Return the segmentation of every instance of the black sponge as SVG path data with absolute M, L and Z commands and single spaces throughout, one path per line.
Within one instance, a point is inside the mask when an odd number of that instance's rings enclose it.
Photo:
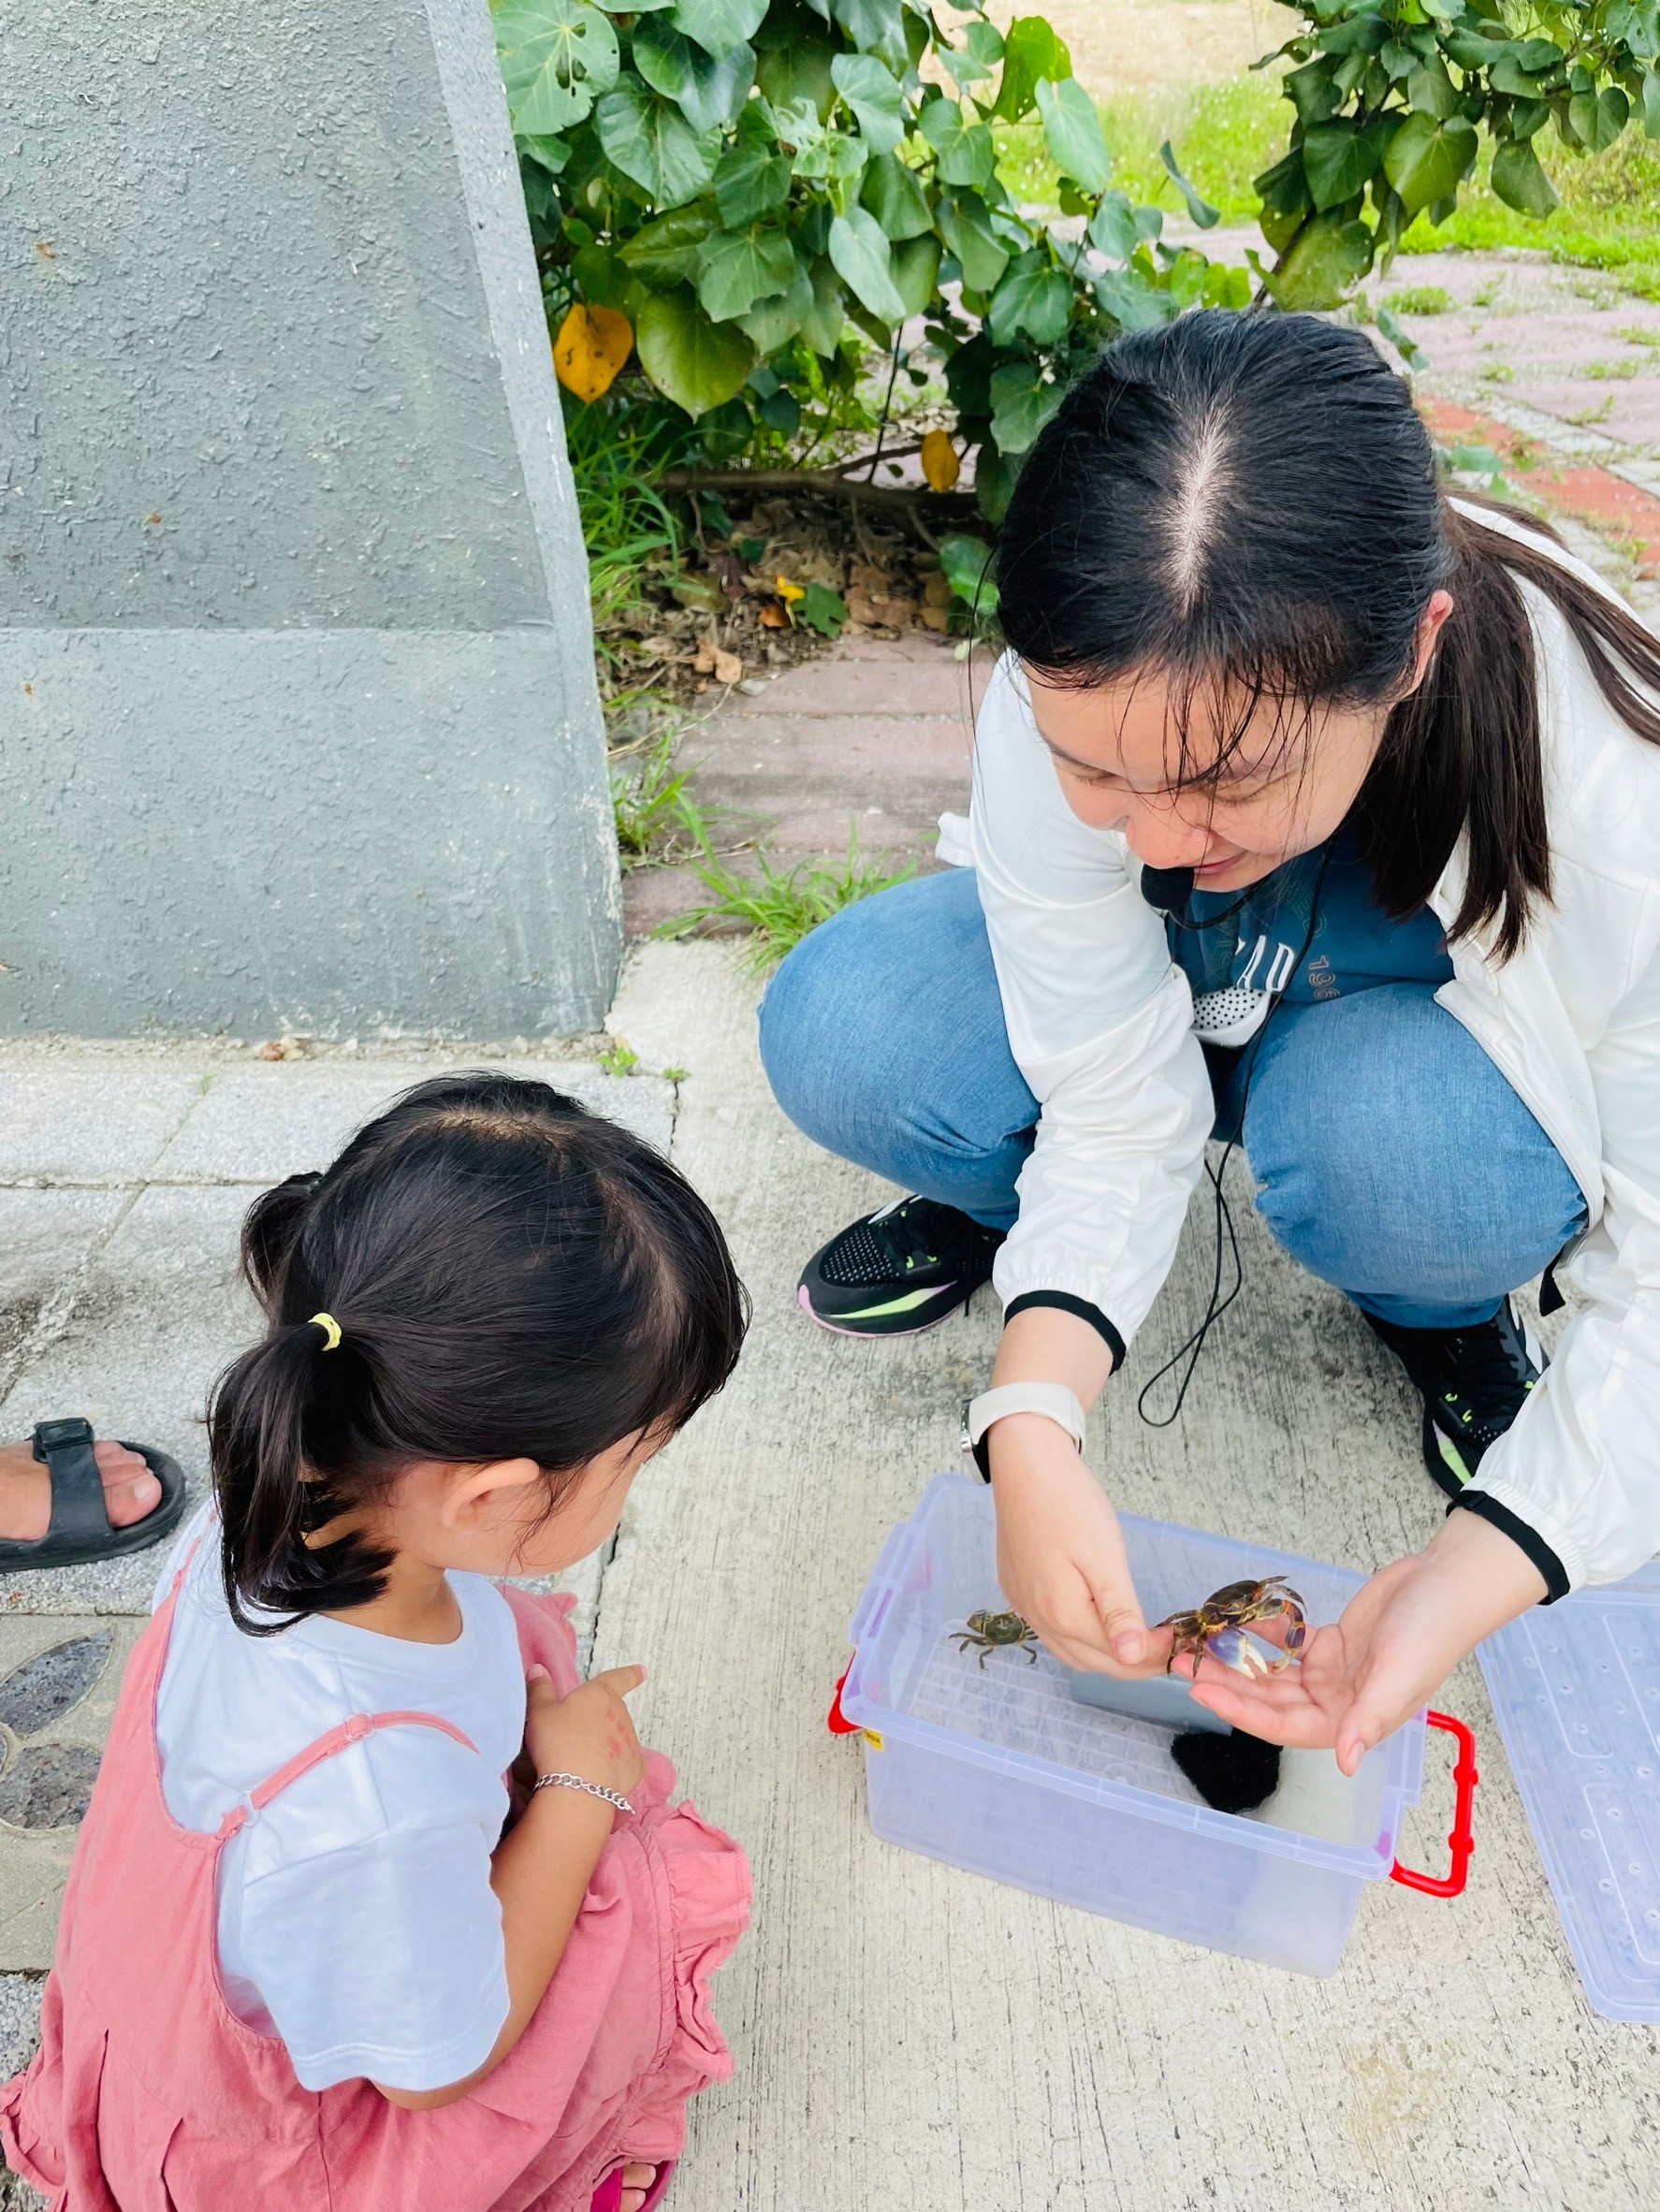
M 1280 1777 L 1281 1748 L 1237 1728 L 1226 1735 L 1196 1730 L 1176 1735 L 1171 1747 L 1176 1765 L 1212 1808 L 1230 1813 L 1240 1813 L 1258 1809 L 1277 1788 Z

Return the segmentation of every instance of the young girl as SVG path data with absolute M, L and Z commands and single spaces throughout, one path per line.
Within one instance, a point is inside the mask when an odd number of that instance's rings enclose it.
M 1660 648 L 1606 587 L 1528 517 L 1447 496 L 1409 391 L 1361 333 L 1294 314 L 1200 313 L 1117 342 L 1069 395 L 1025 460 L 997 552 L 1006 655 L 979 712 L 972 818 L 945 856 L 971 863 L 854 906 L 813 934 L 780 968 L 764 1008 L 763 1051 L 779 1102 L 810 1135 L 915 1193 L 841 1232 L 808 1263 L 799 1295 L 816 1319 L 855 1334 L 918 1329 L 954 1310 L 994 1273 L 1006 1320 L 993 1383 L 968 1419 L 995 1494 L 1003 1592 L 1071 1665 L 1122 1674 L 1163 1666 L 1170 1638 L 1146 1630 L 1113 1507 L 1082 1458 L 1083 1409 L 1117 1368 L 1165 1276 L 1211 1132 L 1244 1142 L 1267 1226 L 1302 1265 L 1348 1295 L 1422 1394 L 1425 1469 L 1456 1507 L 1423 1551 L 1383 1568 L 1290 1672 L 1251 1687 L 1230 1676 L 1199 1694 L 1228 1720 L 1281 1741 L 1335 1744 L 1344 1769 L 1421 1705 L 1479 1638 L 1531 1605 L 1628 1575 L 1660 1542 Z M 1582 1300 L 1548 1373 L 1509 1297 L 1556 1259 Z
M 686 1805 L 668 1811 L 673 1768 L 639 1745 L 623 1702 L 644 1670 L 621 1666 L 580 1684 L 566 1599 L 534 1598 L 491 1579 L 558 1571 L 605 1541 L 637 1470 L 733 1371 L 747 1303 L 713 1215 L 652 1149 L 539 1083 L 488 1073 L 425 1083 L 360 1133 L 325 1174 L 292 1178 L 252 1207 L 242 1258 L 270 1329 L 219 1381 L 210 1415 L 215 1501 L 182 1535 L 154 1618 L 136 1649 L 69 1880 L 38 2056 L 0 2097 L 0 2134 L 9 2164 L 62 2206 L 215 2212 L 233 2203 L 299 2212 L 641 2212 L 663 2193 L 692 2093 L 731 2071 L 705 1986 L 746 1926 L 749 1878 L 742 1852 Z

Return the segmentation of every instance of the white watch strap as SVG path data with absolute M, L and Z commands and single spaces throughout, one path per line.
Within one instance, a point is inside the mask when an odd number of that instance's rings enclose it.
M 1056 1383 L 1026 1382 L 995 1387 L 968 1402 L 965 1410 L 965 1449 L 974 1449 L 994 1422 L 1012 1414 L 1033 1413 L 1055 1421 L 1069 1433 L 1081 1452 L 1085 1441 L 1085 1413 L 1080 1402 L 1070 1387 Z

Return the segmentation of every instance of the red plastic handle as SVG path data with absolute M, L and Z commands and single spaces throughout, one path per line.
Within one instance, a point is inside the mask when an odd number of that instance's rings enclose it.
M 837 1681 L 827 1718 L 827 1725 L 830 1732 L 837 1735 L 848 1735 L 861 1732 L 860 1724 L 849 1720 L 844 1714 L 841 1708 L 841 1691 L 849 1670 L 844 1670 L 843 1675 Z
M 1405 1868 L 1397 1858 L 1391 1870 L 1391 1878 L 1402 1885 L 1441 1899 L 1460 1896 L 1466 1885 L 1469 1860 L 1475 1847 L 1471 1821 L 1474 1793 L 1478 1781 L 1473 1732 L 1461 1719 L 1430 1710 L 1426 1716 L 1429 1724 L 1453 1735 L 1458 1746 L 1458 1757 L 1453 1769 L 1456 1796 L 1453 1826 L 1448 1839 L 1451 1855 L 1449 1873 L 1444 1879 Z

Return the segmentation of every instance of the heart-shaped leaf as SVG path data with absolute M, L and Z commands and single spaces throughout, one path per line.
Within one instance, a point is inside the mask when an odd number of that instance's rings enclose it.
M 790 196 L 791 167 L 787 158 L 770 152 L 766 146 L 752 143 L 738 145 L 721 158 L 714 175 L 715 196 L 721 222 L 732 227 L 740 227 L 782 207 Z
M 993 371 L 990 391 L 993 408 L 992 428 L 999 450 L 1008 456 L 1026 453 L 1061 403 L 1065 392 L 1059 385 L 1041 381 L 1035 362 L 1006 363 Z
M 1445 120 L 1461 110 L 1461 97 L 1453 86 L 1446 66 L 1438 56 L 1414 68 L 1407 79 L 1407 97 L 1412 111 L 1428 114 L 1438 120 Z
M 1349 288 L 1370 268 L 1374 246 L 1373 233 L 1360 221 L 1342 222 L 1333 214 L 1313 217 L 1291 245 L 1279 270 L 1264 280 L 1275 303 L 1287 310 L 1326 311 L 1341 304 Z
M 895 69 L 904 70 L 909 63 L 901 0 L 831 0 L 832 19 L 845 30 L 859 51 L 878 54 Z
M 906 305 L 892 279 L 888 240 L 877 221 L 864 207 L 855 207 L 846 215 L 836 215 L 830 226 L 828 248 L 831 261 L 856 298 L 883 324 L 894 327 L 905 320 Z
M 620 54 L 616 32 L 604 14 L 587 0 L 502 0 L 494 14 L 494 35 L 514 130 L 526 138 L 557 133 L 588 116 L 596 95 L 617 83 Z
M 999 280 L 1011 257 L 995 234 L 987 208 L 979 196 L 971 192 L 941 196 L 936 210 L 936 223 L 946 247 L 957 259 L 964 282 L 970 289 L 988 293 Z
M 800 332 L 817 304 L 809 272 L 799 255 L 792 254 L 792 279 L 786 291 L 779 296 L 761 298 L 739 320 L 739 325 L 763 357 L 770 356 Z
M 1011 265 L 994 291 L 989 306 L 988 326 L 993 342 L 999 346 L 1012 345 L 1023 333 L 1037 345 L 1053 345 L 1065 334 L 1070 317 L 1073 291 L 1066 277 L 1054 268 L 1041 248 L 1029 250 Z
M 685 207 L 644 224 L 619 249 L 619 258 L 633 272 L 656 288 L 694 276 L 698 252 L 713 226 L 709 214 L 703 210 Z
M 1491 185 L 1495 195 L 1516 211 L 1537 218 L 1547 217 L 1561 202 L 1539 161 L 1530 138 L 1505 142 L 1495 149 L 1491 170 Z
M 1159 148 L 1160 160 L 1180 192 L 1187 205 L 1189 216 L 1197 227 L 1205 230 L 1214 226 L 1220 221 L 1219 211 L 1205 201 L 1184 174 L 1176 161 L 1171 142 L 1166 139 Z
M 987 614 L 996 612 L 997 593 L 991 572 L 992 549 L 983 541 L 956 531 L 943 537 L 939 546 L 939 565 L 954 596 Z
M 633 332 L 627 315 L 613 308 L 578 302 L 570 309 L 554 341 L 553 357 L 558 379 L 581 400 L 587 403 L 604 395 L 626 363 L 633 349 Z
M 795 277 L 795 257 L 789 240 L 778 233 L 721 232 L 714 234 L 698 252 L 697 291 L 700 303 L 715 322 L 725 322 L 746 313 L 756 300 L 785 294 Z
M 1349 118 L 1314 125 L 1304 132 L 1302 146 L 1303 164 L 1315 207 L 1321 211 L 1341 205 L 1357 195 L 1380 164 L 1381 153 L 1374 136 L 1358 128 Z
M 1158 210 L 1137 209 L 1122 190 L 1114 188 L 1104 195 L 1093 217 L 1087 234 L 1091 244 L 1113 261 L 1128 261 L 1141 244 L 1158 237 L 1162 225 Z
M 694 41 L 711 55 L 721 55 L 750 38 L 764 22 L 770 0 L 674 0 L 667 12 L 667 20 L 676 31 Z
M 1043 77 L 1035 85 L 1035 98 L 1042 118 L 1046 146 L 1058 169 L 1091 195 L 1103 191 L 1110 181 L 1111 158 L 1096 107 L 1082 84 L 1070 76 L 1057 83 Z
M 814 298 L 813 308 L 803 317 L 800 335 L 818 356 L 827 359 L 835 356 L 847 322 L 847 305 L 844 288 L 832 262 L 825 255 L 814 260 L 810 274 Z
M 686 288 L 654 295 L 643 307 L 635 338 L 641 363 L 654 386 L 695 418 L 736 396 L 756 359 L 754 344 L 734 323 L 715 324 Z
M 897 242 L 925 234 L 932 227 L 933 215 L 917 178 L 896 155 L 876 156 L 867 164 L 861 190 L 861 201 L 873 214 L 890 240 Z
M 967 186 L 982 193 L 990 185 L 995 170 L 995 148 L 989 128 L 960 105 L 942 96 L 927 101 L 918 118 L 919 129 L 936 153 L 935 175 L 941 183 Z
M 889 265 L 894 284 L 903 302 L 908 317 L 923 314 L 929 306 L 937 287 L 941 251 L 938 239 L 928 234 L 894 245 Z
M 1455 194 L 1458 185 L 1475 163 L 1478 142 L 1474 126 L 1461 117 L 1439 123 L 1426 114 L 1409 115 L 1393 135 L 1384 158 L 1385 174 L 1402 199 L 1408 217 Z
M 669 211 L 692 199 L 706 186 L 713 173 L 719 140 L 695 133 L 677 106 L 649 95 L 633 80 L 626 79 L 596 104 L 593 122 L 603 151 L 618 168 L 641 186 L 656 208 Z
M 993 114 L 997 121 L 1016 122 L 1029 112 L 1035 104 L 1037 83 L 1043 79 L 1055 84 L 1072 77 L 1072 65 L 1068 49 L 1044 18 L 1033 16 L 1014 19 L 1005 36 L 1002 79 Z
M 632 49 L 633 65 L 648 86 L 677 103 L 693 130 L 701 134 L 734 122 L 742 108 L 753 80 L 756 56 L 752 48 L 740 42 L 716 57 L 675 29 L 664 18 L 648 16 L 635 27 Z
M 892 74 L 875 55 L 859 53 L 837 55 L 831 64 L 833 81 L 854 116 L 874 155 L 891 155 L 899 144 L 904 131 L 901 88 Z
M 1576 138 L 1591 153 L 1603 152 L 1619 138 L 1630 117 L 1630 104 L 1625 94 L 1616 86 L 1608 86 L 1599 94 L 1587 93 L 1575 95 L 1568 102 L 1568 119 Z

